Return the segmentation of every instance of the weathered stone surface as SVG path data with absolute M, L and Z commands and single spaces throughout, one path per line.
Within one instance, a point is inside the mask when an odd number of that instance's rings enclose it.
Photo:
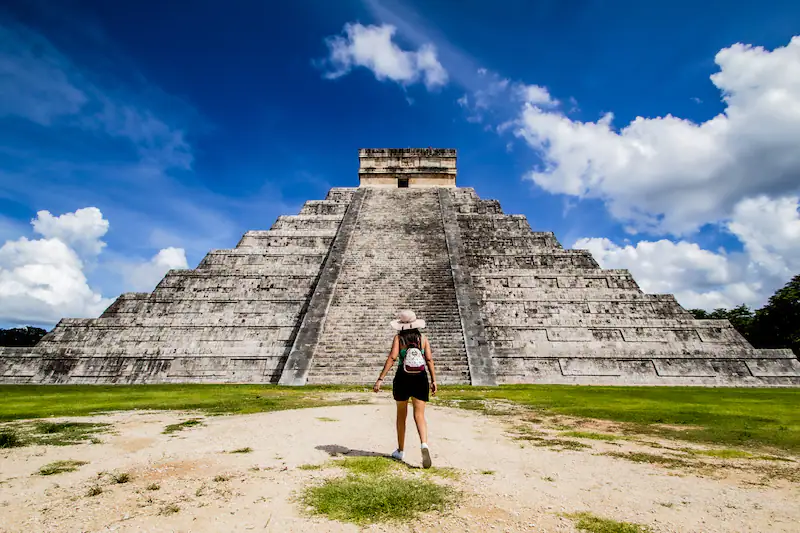
M 443 222 L 438 190 L 434 188 L 402 189 L 379 189 L 365 186 L 363 200 L 333 293 L 308 375 L 308 383 L 374 382 L 389 351 L 393 333 L 389 326 L 399 309 L 413 308 L 425 319 L 441 383 L 470 383 L 470 377 L 463 332 Z
M 211 250 L 194 270 L 170 270 L 152 293 L 124 293 L 97 319 L 64 319 L 32 349 L 0 348 L 0 383 L 139 383 L 226 382 L 302 384 L 307 383 L 373 383 L 388 352 L 393 333 L 388 325 L 400 308 L 414 308 L 426 322 L 441 383 L 533 383 L 641 385 L 800 386 L 800 363 L 790 350 L 755 350 L 726 320 L 695 320 L 671 295 L 644 294 L 628 270 L 601 268 L 587 250 L 565 250 L 552 232 L 534 231 L 525 216 L 505 214 L 497 201 L 480 199 L 473 189 L 455 187 L 455 150 L 361 150 L 360 188 L 331 188 L 325 199 L 307 201 L 298 214 L 279 217 L 269 230 L 247 231 L 233 250 Z M 407 180 L 408 188 L 398 188 L 399 180 Z

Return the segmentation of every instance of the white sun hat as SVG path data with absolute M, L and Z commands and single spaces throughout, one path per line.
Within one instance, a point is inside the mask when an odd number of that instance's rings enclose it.
M 420 329 L 425 328 L 425 321 L 421 319 L 417 319 L 416 314 L 411 310 L 403 310 L 398 314 L 398 318 L 390 323 L 391 327 L 397 330 Z

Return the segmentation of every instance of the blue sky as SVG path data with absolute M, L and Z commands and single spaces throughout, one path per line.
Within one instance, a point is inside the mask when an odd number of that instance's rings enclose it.
M 800 220 L 797 210 L 800 170 L 796 132 L 800 134 L 800 40 L 792 42 L 800 16 L 798 2 L 473 1 L 213 2 L 60 2 L 8 1 L 0 11 L 0 244 L 0 324 L 52 324 L 61 316 L 93 316 L 121 292 L 151 289 L 169 267 L 194 267 L 209 249 L 233 247 L 247 229 L 267 229 L 278 215 L 296 213 L 306 199 L 322 199 L 331 186 L 357 186 L 358 147 L 451 147 L 459 149 L 459 185 L 475 187 L 482 197 L 499 199 L 506 213 L 524 213 L 535 230 L 554 231 L 564 246 L 590 248 L 605 268 L 630 268 L 647 292 L 674 292 L 685 306 L 710 308 L 745 302 L 755 307 L 800 269 Z

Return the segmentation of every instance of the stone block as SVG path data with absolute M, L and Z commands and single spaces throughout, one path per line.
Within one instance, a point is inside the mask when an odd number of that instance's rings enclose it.
M 716 376 L 719 372 L 709 361 L 692 359 L 658 359 L 653 361 L 656 371 L 659 376 L 683 377 L 711 377 Z
M 796 376 L 800 375 L 800 361 L 795 357 L 790 359 L 754 359 L 746 360 L 745 363 L 754 377 L 773 377 Z

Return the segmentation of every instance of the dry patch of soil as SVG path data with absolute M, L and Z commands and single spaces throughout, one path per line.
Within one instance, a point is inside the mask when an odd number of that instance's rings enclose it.
M 460 474 L 451 480 L 466 496 L 453 511 L 427 514 L 410 524 L 379 524 L 363 527 L 309 515 L 295 498 L 306 486 L 341 473 L 329 465 L 332 455 L 383 455 L 395 449 L 394 405 L 389 392 L 376 395 L 349 393 L 355 405 L 217 417 L 175 412 L 123 412 L 69 420 L 109 423 L 114 429 L 97 444 L 86 443 L 68 446 L 35 446 L 0 450 L 0 532 L 56 531 L 202 531 L 439 532 L 534 531 L 575 532 L 574 522 L 562 515 L 581 512 L 648 526 L 655 532 L 791 532 L 800 521 L 798 462 L 747 458 L 726 459 L 692 453 L 704 449 L 698 445 L 621 433 L 617 424 L 545 416 L 497 404 L 490 412 L 429 406 L 427 415 L 434 466 L 456 469 Z M 74 471 L 45 476 L 36 474 L 41 466 L 64 460 L 87 462 Z M 406 461 L 416 466 L 421 462 L 416 432 L 409 416 Z M 199 417 L 203 422 L 165 435 L 164 427 Z M 602 433 L 622 438 L 603 440 Z M 251 447 L 250 453 L 229 453 Z

